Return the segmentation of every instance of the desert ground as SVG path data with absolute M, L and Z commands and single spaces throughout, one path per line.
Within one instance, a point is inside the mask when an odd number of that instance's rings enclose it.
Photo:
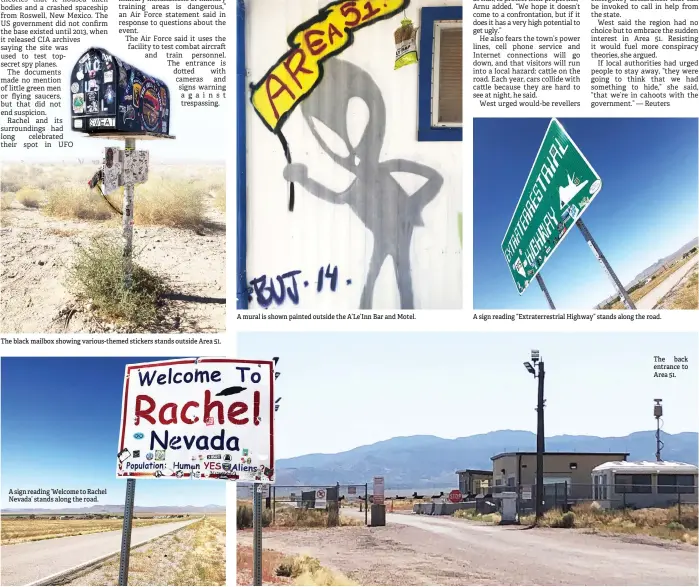
M 210 586 L 226 584 L 226 519 L 224 514 L 220 516 L 207 516 L 199 522 L 132 550 L 130 556 L 128 584 L 145 586 L 152 585 L 184 585 Z M 65 585 L 86 586 L 118 585 L 119 559 L 115 557 L 96 569 L 75 577 Z
M 90 255 L 107 242 L 119 252 L 122 246 L 122 218 L 96 190 L 89 190 L 86 184 L 98 167 L 98 162 L 71 164 L 4 164 L 1 171 L 2 207 L 0 218 L 0 242 L 2 253 L 0 308 L 0 331 L 4 333 L 84 333 L 117 332 L 207 333 L 224 331 L 226 289 L 225 266 L 225 173 L 223 165 L 165 165 L 152 162 L 149 181 L 135 188 L 134 262 L 163 282 L 157 294 L 137 304 L 155 306 L 151 308 L 129 306 L 126 315 L 99 301 L 100 292 L 78 287 L 69 279 L 82 252 Z M 104 287 L 105 275 L 96 275 L 93 266 L 89 287 Z M 117 210 L 121 210 L 122 196 L 119 190 L 107 197 Z M 147 312 L 148 321 L 135 321 L 127 314 L 132 311 Z M 110 258 L 99 259 L 99 270 L 108 274 Z M 117 298 L 122 293 L 117 291 L 111 296 Z
M 288 578 L 275 576 L 283 560 L 303 558 L 317 561 L 332 576 L 341 578 L 336 582 L 292 582 L 301 585 L 508 585 L 681 585 L 696 583 L 698 564 L 696 546 L 675 540 L 663 540 L 643 534 L 609 534 L 574 528 L 533 528 L 526 526 L 501 526 L 448 516 L 420 516 L 405 512 L 388 514 L 386 527 L 347 526 L 330 528 L 305 528 L 271 527 L 263 529 L 263 576 L 265 584 L 288 584 Z M 239 530 L 237 535 L 238 553 L 238 584 L 250 584 L 251 530 Z M 357 510 L 342 508 L 343 515 L 364 519 Z

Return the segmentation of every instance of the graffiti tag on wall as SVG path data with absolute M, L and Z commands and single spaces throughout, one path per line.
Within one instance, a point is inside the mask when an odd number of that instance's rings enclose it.
M 284 122 L 299 102 L 312 92 L 322 79 L 323 75 L 322 63 L 328 58 L 339 53 L 352 44 L 354 31 L 391 16 L 407 7 L 410 0 L 340 0 L 327 5 L 316 16 L 300 25 L 289 34 L 287 41 L 291 48 L 265 75 L 257 84 L 253 84 L 251 100 L 256 112 L 271 132 L 279 132 Z
M 312 284 L 307 279 L 301 279 L 302 270 L 293 270 L 274 277 L 269 277 L 264 274 L 250 281 L 250 285 L 248 289 L 248 298 L 250 302 L 255 301 L 263 308 L 268 308 L 273 305 L 281 307 L 287 300 L 296 305 L 300 302 L 300 287 L 307 288 Z M 335 292 L 339 283 L 339 274 L 338 267 L 329 265 L 319 268 L 315 284 L 316 293 L 321 293 L 326 287 Z M 345 279 L 346 286 L 352 284 L 352 279 Z

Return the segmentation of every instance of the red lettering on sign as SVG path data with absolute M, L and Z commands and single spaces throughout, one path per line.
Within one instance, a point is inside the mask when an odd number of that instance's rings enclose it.
M 345 24 L 350 27 L 353 27 L 360 23 L 361 19 L 361 15 L 360 11 L 356 7 L 356 1 L 351 1 L 343 4 L 340 8 L 340 12 L 343 17 L 347 18 L 350 14 L 353 15 L 353 20 L 346 20 Z
M 287 92 L 292 99 L 295 99 L 295 95 L 288 86 L 279 77 L 272 73 L 265 81 L 265 87 L 268 99 L 273 111 L 275 118 L 279 120 L 279 113 L 274 102 L 274 100 L 280 96 L 283 92 Z M 273 95 L 271 91 L 271 82 L 274 81 L 280 86 Z
M 343 36 L 342 32 L 333 24 L 331 22 L 328 28 L 328 40 L 331 46 L 332 45 L 334 44 L 333 40 L 336 36 L 340 38 L 344 37 Z
M 304 32 L 304 39 L 309 50 L 312 55 L 316 56 L 322 53 L 327 49 L 327 45 L 322 38 L 324 34 L 321 30 L 311 29 Z
M 157 419 L 152 415 L 157 406 L 155 400 L 146 394 L 137 395 L 135 402 L 135 424 L 139 425 L 141 417 L 152 425 L 158 423 L 162 425 L 169 425 L 176 424 L 180 421 L 185 424 L 194 424 L 200 421 L 200 416 L 194 415 L 202 404 L 196 401 L 188 401 L 180 408 L 176 402 L 167 402 L 158 409 Z M 203 417 L 204 422 L 211 419 L 211 424 L 223 424 L 226 420 L 234 425 L 245 425 L 251 420 L 247 415 L 249 408 L 249 404 L 242 401 L 236 401 L 225 407 L 222 401 L 212 399 L 212 394 L 210 390 L 204 390 Z M 255 425 L 259 425 L 260 411 L 260 391 L 255 391 L 253 395 L 253 420 Z
M 199 419 L 196 415 L 194 418 L 189 418 L 187 414 L 187 410 L 191 407 L 195 408 L 199 406 L 198 402 L 191 401 L 186 403 L 183 407 L 182 412 L 182 421 L 187 424 L 192 424 L 196 423 Z
M 155 424 L 156 420 L 150 414 L 155 409 L 156 403 L 150 396 L 144 395 L 140 395 L 136 397 L 135 416 L 135 424 L 138 425 L 140 421 L 140 418 L 143 418 L 151 424 Z M 149 404 L 145 409 L 141 407 L 142 402 Z
M 231 404 L 228 410 L 228 419 L 232 424 L 241 425 L 247 424 L 249 420 L 247 417 L 238 419 L 238 416 L 241 416 L 247 412 L 248 408 L 247 404 L 243 402 L 235 402 Z
M 165 425 L 172 424 L 177 424 L 177 404 L 169 402 L 163 405 L 159 413 L 159 419 L 160 423 Z M 169 417 L 167 415 L 167 410 L 171 411 Z
M 373 8 L 373 7 L 370 1 L 368 1 L 364 4 L 364 8 L 367 10 L 367 14 L 362 18 L 363 22 L 371 18 L 377 14 L 380 13 L 380 9 L 376 8 L 377 9 Z
M 306 60 L 306 55 L 304 51 L 300 49 L 294 49 L 284 61 L 283 64 L 288 73 L 300 88 L 304 87 L 299 80 L 298 77 L 298 73 L 313 74 L 312 70 L 303 67 Z M 299 60 L 294 66 L 293 72 L 292 69 L 292 61 L 296 55 L 299 55 Z
M 215 408 L 218 412 L 218 416 L 217 420 L 219 424 L 223 424 L 224 420 L 223 406 L 222 402 L 216 400 L 212 402 L 211 399 L 211 392 L 208 390 L 205 391 L 204 416 L 204 420 L 207 420 L 211 415 L 211 411 Z

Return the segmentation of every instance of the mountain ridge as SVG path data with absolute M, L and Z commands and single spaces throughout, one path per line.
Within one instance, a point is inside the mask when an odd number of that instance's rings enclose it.
M 522 430 L 500 430 L 483 434 L 447 439 L 429 435 L 401 436 L 358 447 L 337 453 L 317 453 L 276 460 L 277 481 L 278 485 L 360 484 L 370 481 L 374 475 L 385 476 L 387 488 L 422 488 L 453 484 L 456 480 L 455 471 L 459 469 L 492 469 L 491 457 L 502 452 L 536 451 L 536 434 Z M 629 452 L 628 460 L 655 460 L 655 430 L 634 432 L 623 436 L 600 437 L 592 435 L 558 435 L 546 438 L 546 451 L 551 452 Z M 699 460 L 699 434 L 692 432 L 670 434 L 660 431 L 664 445 L 662 456 L 665 460 L 688 462 L 696 465 Z

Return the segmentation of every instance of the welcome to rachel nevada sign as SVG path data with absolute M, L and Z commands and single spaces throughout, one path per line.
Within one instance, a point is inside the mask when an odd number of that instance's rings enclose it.
M 118 478 L 150 478 L 227 479 L 270 483 L 274 481 L 274 370 L 273 361 L 213 359 L 182 359 L 126 365 L 116 470 Z
M 601 179 L 559 122 L 553 118 L 549 125 L 507 230 L 501 246 L 517 289 L 521 295 L 533 280 L 575 223 L 602 188 Z

